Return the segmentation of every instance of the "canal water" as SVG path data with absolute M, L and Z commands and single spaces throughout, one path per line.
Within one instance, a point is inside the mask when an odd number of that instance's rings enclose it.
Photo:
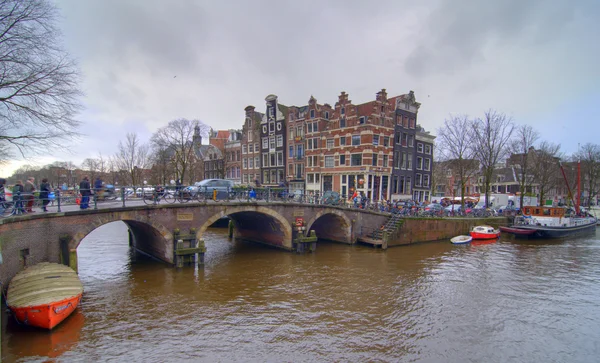
M 125 224 L 117 222 L 99 228 L 85 238 L 78 250 L 80 277 L 86 290 L 79 310 L 51 333 L 28 329 L 18 325 L 4 311 L 2 318 L 2 362 L 91 361 L 165 362 L 176 361 L 239 362 L 598 362 L 600 354 L 600 234 L 569 240 L 533 242 L 504 239 L 494 243 L 474 243 L 470 245 L 453 245 L 448 242 L 431 243 L 381 250 L 365 247 L 319 242 L 316 253 L 300 255 L 242 241 L 229 241 L 225 229 L 212 229 L 206 236 L 207 254 L 205 267 L 178 270 L 129 252 Z

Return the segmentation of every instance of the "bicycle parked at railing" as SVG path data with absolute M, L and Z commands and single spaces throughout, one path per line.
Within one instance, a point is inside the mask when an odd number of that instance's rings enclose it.
M 175 203 L 175 198 L 174 194 L 166 191 L 163 187 L 158 186 L 148 191 L 146 187 L 142 192 L 142 199 L 146 205 L 154 205 L 159 204 L 163 200 L 168 203 Z

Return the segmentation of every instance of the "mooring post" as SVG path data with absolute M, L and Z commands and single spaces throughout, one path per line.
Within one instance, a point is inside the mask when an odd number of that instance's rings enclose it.
M 184 256 L 182 255 L 176 254 L 176 266 L 179 268 L 183 267 L 184 263 L 183 264 Z M 183 250 L 184 246 L 183 245 L 183 240 L 179 239 L 178 241 L 177 239 L 177 246 L 176 248 L 178 251 Z
M 233 234 L 234 228 L 233 222 L 230 218 L 228 225 L 229 237 L 230 239 L 233 238 Z

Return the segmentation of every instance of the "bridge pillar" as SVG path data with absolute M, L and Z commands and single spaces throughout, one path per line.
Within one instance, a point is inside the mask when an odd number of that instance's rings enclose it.
M 311 230 L 309 235 L 305 237 L 302 233 L 298 233 L 294 243 L 296 247 L 296 252 L 300 253 L 309 252 L 314 252 L 316 249 L 317 240 L 318 240 L 315 230 Z
M 196 238 L 196 228 L 191 228 L 189 234 L 182 234 L 178 228 L 174 230 L 173 234 L 175 242 L 174 257 L 175 266 L 180 268 L 189 265 L 195 265 L 197 261 L 199 265 L 204 264 L 204 254 L 206 250 L 203 240 L 197 241 Z

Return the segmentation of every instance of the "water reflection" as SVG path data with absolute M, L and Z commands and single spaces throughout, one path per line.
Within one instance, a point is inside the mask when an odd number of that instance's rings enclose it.
M 147 258 L 131 256 L 127 243 L 126 227 L 120 222 L 99 229 L 85 239 L 79 250 L 79 269 L 86 292 L 77 315 L 85 318 L 71 339 L 58 339 L 69 343 L 54 344 L 52 350 L 31 348 L 28 335 L 10 326 L 3 328 L 3 360 L 37 361 L 39 356 L 66 360 L 93 360 L 166 361 L 180 360 L 219 361 L 558 361 L 580 362 L 594 361 L 600 353 L 598 345 L 600 313 L 597 302 L 600 297 L 600 244 L 597 236 L 565 241 L 535 242 L 505 239 L 459 246 L 444 242 L 393 248 L 386 251 L 360 246 L 320 243 L 315 254 L 298 255 L 255 244 L 229 240 L 223 230 L 211 230 L 205 235 L 208 252 L 204 268 L 175 269 Z

